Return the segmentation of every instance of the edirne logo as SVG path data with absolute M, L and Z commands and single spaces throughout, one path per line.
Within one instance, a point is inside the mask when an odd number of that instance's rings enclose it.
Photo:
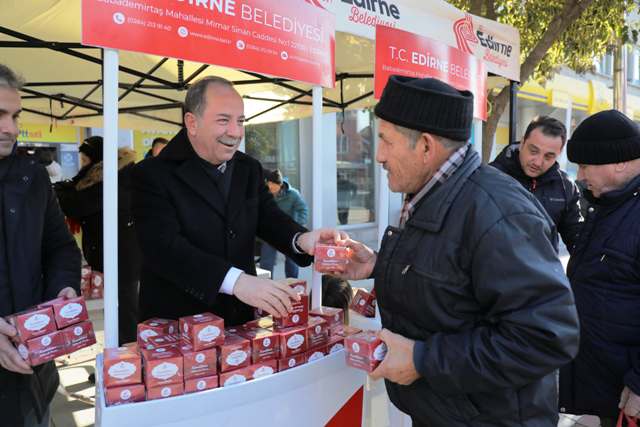
M 371 12 L 376 13 L 380 15 L 385 15 L 390 18 L 400 19 L 400 11 L 397 5 L 391 2 L 384 0 L 340 0 L 344 3 L 350 4 L 362 9 L 365 9 Z
M 493 63 L 501 67 L 506 67 L 513 50 L 513 46 L 506 42 L 499 42 L 494 39 L 494 35 L 490 34 L 484 29 L 482 25 L 476 30 L 474 29 L 473 18 L 469 13 L 462 18 L 453 22 L 453 29 L 456 39 L 458 49 L 473 55 L 473 50 L 469 43 L 472 43 L 476 45 L 480 44 L 484 50 L 483 60 Z
M 469 46 L 469 42 L 477 44 L 479 42 L 478 38 L 474 35 L 472 16 L 466 13 L 464 17 L 455 21 L 453 27 L 458 49 L 473 55 L 473 52 Z

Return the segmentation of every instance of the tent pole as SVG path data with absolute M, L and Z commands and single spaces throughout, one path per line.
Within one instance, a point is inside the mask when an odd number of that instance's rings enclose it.
M 118 347 L 118 152 L 118 78 L 119 54 L 117 50 L 109 49 L 103 49 L 103 74 L 104 86 L 103 95 L 104 117 L 103 172 L 103 216 L 104 296 L 104 318 L 105 348 Z
M 322 145 L 322 122 L 323 88 L 320 86 L 314 86 L 312 90 L 313 113 L 312 122 L 312 222 L 312 229 L 317 229 L 323 227 L 322 212 L 322 162 L 323 158 Z M 312 308 L 319 308 L 322 304 L 322 291 L 321 274 L 313 269 L 312 282 Z

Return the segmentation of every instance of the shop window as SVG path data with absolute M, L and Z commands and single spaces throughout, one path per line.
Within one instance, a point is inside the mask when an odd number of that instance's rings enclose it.
M 374 172 L 375 158 L 375 152 L 373 140 L 373 115 L 371 111 L 365 110 L 356 110 L 337 114 L 337 213 L 339 225 L 361 224 L 375 222 L 375 177 Z
M 296 120 L 282 122 L 270 123 L 246 126 L 245 131 L 245 149 L 246 153 L 259 161 L 265 169 L 273 170 L 277 168 L 288 181 L 290 185 L 297 189 L 300 189 L 300 170 L 299 166 L 300 162 L 299 147 L 299 122 Z

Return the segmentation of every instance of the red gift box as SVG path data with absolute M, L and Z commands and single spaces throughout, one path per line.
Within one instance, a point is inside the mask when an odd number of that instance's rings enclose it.
M 169 335 L 178 333 L 178 321 L 159 318 L 153 318 L 137 324 L 137 339 L 139 345 L 147 342 L 150 337 L 164 335 Z
M 179 383 L 183 384 L 183 358 L 181 353 L 175 348 L 166 347 L 150 350 L 142 350 L 144 365 L 144 378 L 147 388 L 156 387 L 163 385 Z
M 25 342 L 21 342 L 18 346 L 18 351 L 22 358 L 31 366 L 36 366 L 52 360 L 63 355 L 68 354 L 67 349 L 67 343 L 64 331 L 55 331 L 44 335 L 30 339 Z
M 251 347 L 250 342 L 248 339 L 235 335 L 230 335 L 225 338 L 225 342 L 218 347 L 219 372 L 223 373 L 228 371 L 235 370 L 248 366 L 251 361 Z
M 184 386 L 182 382 L 178 383 L 164 385 L 152 387 L 147 387 L 147 393 L 146 400 L 152 400 L 161 399 L 184 394 Z
M 272 331 L 267 329 L 263 329 L 259 328 L 255 329 L 243 329 L 245 328 L 239 330 L 239 335 L 249 340 L 251 344 L 252 363 L 257 363 L 273 359 L 277 359 L 279 355 L 279 336 Z
M 335 267 L 339 265 L 346 265 L 349 261 L 349 251 L 348 247 L 319 244 L 316 244 L 314 251 L 314 263 L 316 271 L 330 271 Z
M 243 368 L 239 369 L 220 374 L 220 382 L 219 380 L 220 387 L 226 387 L 238 384 L 243 383 L 252 379 L 252 372 L 246 367 Z
M 92 287 L 91 282 L 92 270 L 90 266 L 86 265 L 81 268 L 81 281 L 80 288 L 82 296 L 86 299 L 89 299 L 91 296 L 91 291 Z
M 325 345 L 317 347 L 307 351 L 305 355 L 305 356 L 307 363 L 315 361 L 323 358 L 324 357 L 328 354 L 327 346 L 325 343 Z
M 51 307 L 45 307 L 37 308 L 37 307 L 7 316 L 7 321 L 16 328 L 17 334 L 13 339 L 18 342 L 24 343 L 28 340 L 33 338 L 54 332 L 57 330 L 54 319 L 53 311 Z
M 304 325 L 308 322 L 309 312 L 309 297 L 305 294 L 300 294 L 300 300 L 298 301 L 291 300 L 292 308 L 291 313 L 290 311 L 286 317 L 274 317 L 274 326 L 277 330 L 300 325 Z
M 251 365 L 247 368 L 251 379 L 256 379 L 267 376 L 272 375 L 278 372 L 278 365 L 277 360 L 270 360 Z
M 133 385 L 115 387 L 108 387 L 104 390 L 106 405 L 108 406 L 112 406 L 136 402 L 145 401 L 145 387 L 141 384 L 135 384 Z
M 280 356 L 282 358 L 286 358 L 296 354 L 304 353 L 307 349 L 307 326 L 299 326 L 276 331 L 279 336 Z
M 219 378 L 216 374 L 212 376 L 202 377 L 189 379 L 185 379 L 184 390 L 185 394 L 188 393 L 192 393 L 206 390 L 210 389 L 214 389 L 219 387 Z
M 185 381 L 185 385 L 187 380 L 200 377 L 209 377 L 217 374 L 217 349 L 213 348 L 199 351 L 194 351 L 192 347 L 188 344 L 184 344 L 178 348 L 183 356 L 183 373 Z
M 178 347 L 181 343 L 180 337 L 177 335 L 159 335 L 157 336 L 152 336 L 148 338 L 146 344 L 142 345 L 142 349 L 152 350 L 152 349 L 168 347 Z
M 70 326 L 62 330 L 65 335 L 65 339 L 67 343 L 67 353 L 70 353 L 92 345 L 96 343 L 96 340 L 92 324 L 90 321 L 85 321 L 80 323 Z
M 306 363 L 306 354 L 300 354 L 284 358 L 278 360 L 278 371 L 281 372 L 295 367 Z
M 58 329 L 62 329 L 73 324 L 88 320 L 88 314 L 84 298 L 82 296 L 66 299 L 62 297 L 40 304 L 38 307 L 51 307 L 53 310 L 55 321 Z
M 339 308 L 321 306 L 321 307 L 314 309 L 309 312 L 310 315 L 324 318 L 327 322 L 330 329 L 335 325 L 344 325 L 344 311 Z
M 91 274 L 90 299 L 99 299 L 103 298 L 104 292 L 104 277 L 103 273 L 96 271 L 92 271 Z
M 350 308 L 356 312 L 366 317 L 375 317 L 376 298 L 374 294 L 370 293 L 363 289 L 358 289 L 355 295 L 350 304 Z
M 345 337 L 344 342 L 346 353 L 346 361 L 347 365 L 370 372 L 376 369 L 384 358 L 387 350 L 385 343 L 379 339 L 374 331 L 364 331 L 357 334 Z
M 330 337 L 327 347 L 328 354 L 332 354 L 339 351 L 344 350 L 344 337 L 337 335 Z
M 104 350 L 103 371 L 103 380 L 106 387 L 122 386 L 126 385 L 142 383 L 141 356 L 131 348 L 123 347 L 118 348 L 108 348 Z
M 87 299 L 102 299 L 104 296 L 104 288 L 102 287 L 93 287 L 91 288 L 90 297 Z
M 326 320 L 320 317 L 314 316 L 310 316 L 307 328 L 308 346 L 310 348 L 326 345 L 328 341 L 329 337 L 329 331 L 328 326 Z
M 183 340 L 191 345 L 196 350 L 201 350 L 223 344 L 225 339 L 224 332 L 224 320 L 221 318 L 211 313 L 204 313 L 179 318 L 179 326 Z

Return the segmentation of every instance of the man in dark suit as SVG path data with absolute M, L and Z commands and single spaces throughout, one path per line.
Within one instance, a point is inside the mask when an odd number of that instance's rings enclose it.
M 303 266 L 309 265 L 315 244 L 319 239 L 331 240 L 340 238 L 338 232 L 331 230 L 307 231 L 278 208 L 264 181 L 263 170 L 258 161 L 237 150 L 244 134 L 244 107 L 242 99 L 229 81 L 217 77 L 207 77 L 194 84 L 185 96 L 185 126 L 158 156 L 141 162 L 134 172 L 133 210 L 143 256 L 140 295 L 141 319 L 156 317 L 174 318 L 206 311 L 211 311 L 223 317 L 227 325 L 241 324 L 253 318 L 253 306 L 276 315 L 283 315 L 291 310 L 291 299 L 299 298 L 289 287 L 281 283 L 256 277 L 253 253 L 256 235 Z

